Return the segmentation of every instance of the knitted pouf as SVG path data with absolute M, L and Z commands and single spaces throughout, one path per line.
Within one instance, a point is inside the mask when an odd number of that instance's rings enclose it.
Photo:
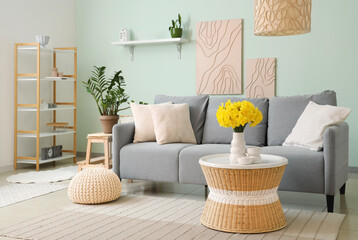
M 113 172 L 103 168 L 88 168 L 76 174 L 69 184 L 68 191 L 68 196 L 70 200 L 76 203 L 85 204 L 95 204 L 108 202 L 112 201 L 116 199 L 120 196 L 121 190 L 121 183 L 119 177 Z

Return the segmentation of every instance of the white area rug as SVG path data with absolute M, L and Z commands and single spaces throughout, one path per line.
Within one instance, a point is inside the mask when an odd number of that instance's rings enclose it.
M 5 185 L 0 187 L 0 207 L 6 206 L 36 197 L 60 190 L 68 187 L 69 181 L 77 172 L 77 166 L 68 166 L 70 167 L 65 167 L 54 170 L 40 171 L 35 171 L 8 176 L 6 180 L 12 184 Z M 23 183 L 25 184 L 18 184 Z
M 63 189 L 67 187 L 69 183 L 62 183 L 58 184 L 11 184 L 3 186 L 0 187 L 0 207 L 2 207 L 16 203 L 36 197 L 43 195 Z
M 137 195 L 128 195 L 110 203 L 99 205 L 83 205 L 73 204 L 67 207 L 23 222 L 0 230 L 0 236 L 12 237 L 22 239 L 94 239 L 169 239 L 245 239 L 249 240 L 274 239 L 288 240 L 299 239 L 308 240 L 312 239 L 325 240 L 335 240 L 345 215 L 322 212 L 317 212 L 285 209 L 285 213 L 288 223 L 288 227 L 275 232 L 263 234 L 234 234 L 221 232 L 209 229 L 200 224 L 200 218 L 204 205 L 204 201 L 181 198 L 171 198 Z
M 71 179 L 77 172 L 78 167 L 76 166 L 68 166 L 70 167 L 65 167 L 53 170 L 41 171 L 35 171 L 13 175 L 8 177 L 7 178 L 6 180 L 11 183 L 49 183 L 63 181 Z

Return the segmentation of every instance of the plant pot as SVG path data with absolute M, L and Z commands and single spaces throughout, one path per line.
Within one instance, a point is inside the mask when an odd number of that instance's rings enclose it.
M 178 38 L 182 37 L 182 35 L 183 29 L 181 28 L 171 28 L 170 31 L 171 37 L 174 38 Z
M 234 163 L 236 163 L 238 162 L 238 158 L 245 157 L 246 157 L 246 143 L 244 137 L 244 133 L 242 132 L 233 132 L 233 138 L 231 144 L 230 153 L 230 161 Z
M 114 125 L 118 123 L 119 116 L 117 115 L 113 116 L 101 116 L 99 117 L 102 127 L 104 133 L 112 133 L 112 129 Z

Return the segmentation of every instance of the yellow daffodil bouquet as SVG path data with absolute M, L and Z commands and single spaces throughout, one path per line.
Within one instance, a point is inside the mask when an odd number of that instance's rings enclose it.
M 246 101 L 231 102 L 230 98 L 226 103 L 221 105 L 218 109 L 216 115 L 219 125 L 227 128 L 232 127 L 234 132 L 244 132 L 245 127 L 249 124 L 250 127 L 254 127 L 262 121 L 263 117 L 261 111 L 250 102 Z

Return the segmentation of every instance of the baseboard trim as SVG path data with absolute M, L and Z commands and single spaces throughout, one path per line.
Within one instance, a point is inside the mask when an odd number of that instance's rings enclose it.
M 349 173 L 358 173 L 358 167 L 349 167 Z

